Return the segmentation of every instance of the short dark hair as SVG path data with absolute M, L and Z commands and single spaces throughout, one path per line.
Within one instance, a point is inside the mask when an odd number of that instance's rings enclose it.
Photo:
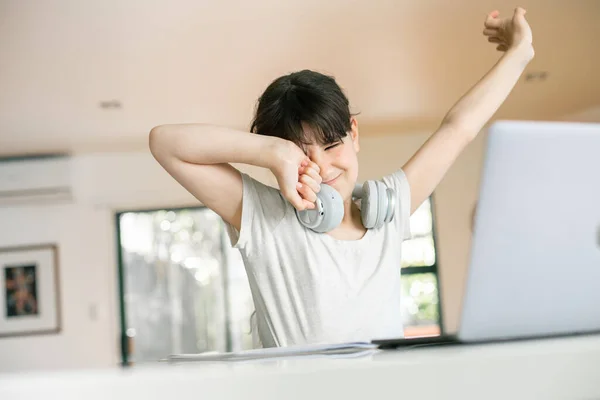
M 322 145 L 326 145 L 340 141 L 346 136 L 351 127 L 350 121 L 351 117 L 349 102 L 345 94 L 333 77 L 309 70 L 303 70 L 276 78 L 266 89 L 258 100 L 250 131 L 261 135 L 276 136 L 293 142 L 299 145 L 310 144 L 314 141 Z M 315 137 L 307 137 L 303 129 L 303 125 L 310 127 Z

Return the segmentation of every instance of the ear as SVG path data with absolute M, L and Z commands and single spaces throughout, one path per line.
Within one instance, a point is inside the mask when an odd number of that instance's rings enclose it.
M 355 117 L 351 117 L 350 124 L 351 122 L 350 136 L 356 153 L 357 152 L 358 153 L 360 149 L 359 141 L 359 137 L 358 122 Z

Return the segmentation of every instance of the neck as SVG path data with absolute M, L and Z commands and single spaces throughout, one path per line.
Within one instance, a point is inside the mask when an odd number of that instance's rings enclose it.
M 346 200 L 344 203 L 344 217 L 338 227 L 328 234 L 337 239 L 344 240 L 357 240 L 362 238 L 365 234 L 367 230 L 363 225 L 360 215 L 360 211 L 357 205 L 351 200 Z
M 360 210 L 353 200 L 346 200 L 344 203 L 345 210 L 343 219 L 338 227 L 329 233 L 333 237 L 342 240 L 359 240 L 366 234 L 366 228 L 363 226 L 360 214 Z
M 358 227 L 362 228 L 362 222 L 360 214 L 360 210 L 356 204 L 352 199 L 349 199 L 344 201 L 344 216 L 342 220 L 341 225 L 349 227 Z

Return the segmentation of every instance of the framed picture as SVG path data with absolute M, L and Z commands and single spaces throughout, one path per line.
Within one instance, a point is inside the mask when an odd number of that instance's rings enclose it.
M 61 328 L 60 299 L 58 270 L 59 272 L 57 246 L 53 244 L 40 245 L 9 248 L 0 248 L 0 337 L 56 333 L 60 332 Z

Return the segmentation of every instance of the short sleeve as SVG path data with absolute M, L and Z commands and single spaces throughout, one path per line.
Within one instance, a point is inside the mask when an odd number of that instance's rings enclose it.
M 398 231 L 402 233 L 404 241 L 411 237 L 410 219 L 411 201 L 411 194 L 409 182 L 403 170 L 401 169 L 391 174 L 383 177 L 383 182 L 396 193 L 396 209 L 393 223 L 396 224 Z
M 242 178 L 243 190 L 241 223 L 239 232 L 231 224 L 226 224 L 227 230 L 230 240 L 232 246 L 239 249 L 247 249 L 251 243 L 260 243 L 269 239 L 275 229 L 285 216 L 286 210 L 288 203 L 278 189 L 268 186 L 244 173 L 240 171 Z

